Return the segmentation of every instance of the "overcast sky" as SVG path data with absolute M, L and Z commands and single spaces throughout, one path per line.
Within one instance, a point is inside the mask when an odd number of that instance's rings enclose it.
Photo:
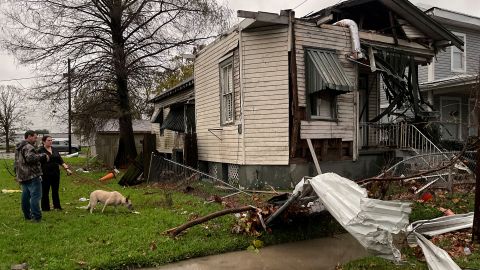
M 236 10 L 261 11 L 278 13 L 283 9 L 295 9 L 296 15 L 298 17 L 304 16 L 312 11 L 316 11 L 343 1 L 339 0 L 263 0 L 223 0 L 228 6 L 236 12 Z M 32 80 L 22 79 L 34 76 L 29 69 L 23 67 L 19 67 L 13 57 L 0 52 L 0 84 L 12 84 L 24 90 L 26 95 L 28 95 L 28 87 L 32 84 Z M 411 0 L 415 4 L 423 3 L 429 6 L 434 6 L 480 17 L 480 0 Z M 31 127 L 35 129 L 45 128 L 53 132 L 66 132 L 67 128 L 66 124 L 60 124 L 46 116 L 50 113 L 48 107 L 40 106 L 30 112 L 30 120 L 33 124 Z

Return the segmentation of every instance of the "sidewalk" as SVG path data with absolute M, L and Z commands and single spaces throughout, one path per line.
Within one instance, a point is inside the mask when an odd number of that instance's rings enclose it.
M 335 265 L 368 255 L 365 250 L 349 233 L 336 236 L 271 246 L 260 249 L 258 254 L 252 251 L 240 251 L 192 259 L 170 264 L 157 268 L 146 268 L 142 270 L 168 270 L 191 269 L 199 270 L 216 269 L 225 269 L 246 270 L 257 269 L 270 270 L 277 269 L 294 270 L 298 269 L 307 270 L 311 269 L 320 270 L 324 269 L 327 270 L 335 269 Z

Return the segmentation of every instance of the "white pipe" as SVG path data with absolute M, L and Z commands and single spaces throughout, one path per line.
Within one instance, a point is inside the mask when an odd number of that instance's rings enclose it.
M 358 27 L 354 20 L 347 19 L 343 19 L 333 24 L 335 27 L 335 25 L 345 27 L 349 27 L 349 28 L 351 35 L 352 47 L 353 53 L 353 57 L 356 59 L 364 58 L 363 54 L 362 54 L 360 46 L 360 42 L 358 30 Z

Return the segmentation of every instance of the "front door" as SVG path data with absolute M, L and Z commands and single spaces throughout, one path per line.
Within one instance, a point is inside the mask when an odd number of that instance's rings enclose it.
M 461 98 L 453 97 L 441 97 L 440 102 L 441 125 L 442 135 L 442 140 L 461 140 L 461 132 L 460 128 L 461 118 Z

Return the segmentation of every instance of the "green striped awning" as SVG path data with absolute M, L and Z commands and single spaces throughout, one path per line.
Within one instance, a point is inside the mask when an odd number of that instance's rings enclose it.
M 184 111 L 183 106 L 179 106 L 177 107 L 171 107 L 169 112 L 163 123 L 160 128 L 161 130 L 166 129 L 179 132 L 185 132 Z
M 331 90 L 343 93 L 349 92 L 353 90 L 353 85 L 348 78 L 335 52 L 330 50 L 306 49 L 306 76 L 307 90 L 310 94 L 325 90 Z

